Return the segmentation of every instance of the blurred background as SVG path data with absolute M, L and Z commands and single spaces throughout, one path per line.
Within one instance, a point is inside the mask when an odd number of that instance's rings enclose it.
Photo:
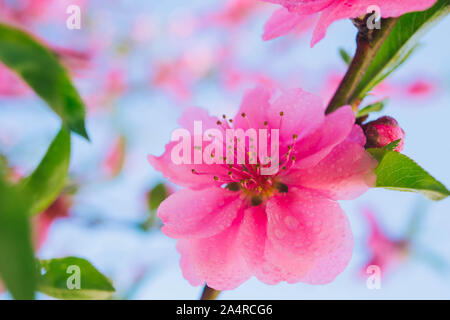
M 192 287 L 182 276 L 174 240 L 163 235 L 154 209 L 161 199 L 176 189 L 147 163 L 147 154 L 161 155 L 184 107 L 193 105 L 205 108 L 215 115 L 234 115 L 245 90 L 261 84 L 273 89 L 299 87 L 320 95 L 326 104 L 347 68 L 338 53 L 340 48 L 354 53 L 356 31 L 350 21 L 340 21 L 332 25 L 325 39 L 310 49 L 311 25 L 306 24 L 292 35 L 266 42 L 261 39 L 264 24 L 277 7 L 257 0 L 167 0 L 110 0 L 0 0 L 0 20 L 19 25 L 33 33 L 53 49 L 68 68 L 87 106 L 90 143 L 73 135 L 70 179 L 64 193 L 46 213 L 47 222 L 37 221 L 37 256 L 43 259 L 73 255 L 87 258 L 114 282 L 117 299 L 198 299 L 201 287 Z M 301 284 L 268 286 L 253 278 L 235 290 L 221 293 L 224 299 L 450 299 L 450 202 L 446 200 L 434 203 L 417 194 L 372 189 L 356 201 L 340 203 L 349 217 L 355 237 L 354 255 L 347 269 L 331 284 L 320 286 Z M 422 46 L 398 71 L 375 90 L 373 99 L 390 98 L 384 113 L 395 117 L 406 133 L 405 153 L 445 184 L 450 185 L 449 159 L 450 73 L 448 32 L 450 28 L 450 19 L 446 19 L 430 31 L 422 40 Z M 0 64 L 0 153 L 19 176 L 28 174 L 39 162 L 59 128 L 59 118 L 20 80 Z M 381 290 L 368 290 L 366 268 L 371 263 L 382 267 Z M 81 6 L 81 29 L 70 30 L 66 27 L 67 7 L 72 4 Z M 41 293 L 37 298 L 48 299 Z

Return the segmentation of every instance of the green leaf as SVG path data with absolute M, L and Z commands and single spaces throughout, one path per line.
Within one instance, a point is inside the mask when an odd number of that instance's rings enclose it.
M 392 151 L 396 149 L 400 143 L 401 141 L 401 139 L 397 139 L 399 140 L 396 140 L 388 144 L 381 148 L 384 150 L 390 150 Z
M 159 183 L 149 192 L 148 197 L 148 202 L 149 208 L 150 210 L 154 210 L 158 209 L 158 208 L 162 201 L 163 201 L 167 198 L 168 194 L 168 192 L 164 183 Z
M 31 234 L 29 221 L 28 206 L 26 199 L 17 187 L 8 184 L 0 174 L 0 275 L 4 284 L 11 294 L 16 299 L 33 299 L 36 285 L 36 279 L 34 254 L 32 246 Z
M 95 300 L 108 299 L 115 291 L 110 279 L 109 279 L 101 273 L 86 259 L 74 257 L 66 257 L 57 259 L 45 260 L 40 261 L 41 273 L 38 280 L 38 291 L 50 296 L 60 299 L 71 300 L 81 299 L 86 300 Z M 76 279 L 79 274 L 79 282 Z M 77 284 L 80 284 L 78 289 Z
M 339 54 L 343 61 L 348 65 L 351 63 L 352 59 L 352 57 L 350 55 L 345 49 L 341 48 L 339 50 Z
M 445 198 L 450 195 L 450 191 L 448 189 L 412 160 L 406 156 L 397 152 L 389 150 L 372 148 L 367 150 L 379 163 L 375 171 L 377 178 L 376 183 L 376 187 L 379 187 L 401 191 L 420 192 L 432 200 L 440 200 Z
M 379 112 L 383 110 L 388 101 L 388 99 L 384 99 L 386 100 L 379 101 L 369 105 L 363 108 L 357 112 L 356 116 L 357 118 L 365 116 L 373 112 Z
M 66 125 L 73 131 L 89 140 L 85 127 L 85 108 L 83 102 L 71 81 L 68 73 L 56 57 L 50 50 L 29 34 L 15 27 L 0 23 L 0 61 L 19 75 L 61 118 Z
M 35 171 L 27 178 L 23 180 L 22 185 L 24 191 L 28 196 L 30 200 L 30 213 L 32 215 L 41 213 L 51 205 L 60 193 L 65 184 L 69 168 L 71 144 L 70 133 L 67 129 L 62 128 L 48 149 L 46 154 Z
M 363 99 L 370 90 L 371 90 L 404 62 L 412 53 L 417 48 L 419 38 L 435 24 L 450 12 L 450 0 L 438 0 L 435 5 L 426 11 L 409 13 L 401 16 L 384 42 L 381 47 L 352 96 L 351 100 L 358 99 Z
M 169 195 L 169 191 L 164 183 L 159 183 L 149 191 L 147 196 L 148 206 L 148 215 L 144 221 L 140 224 L 140 228 L 145 231 L 146 231 L 155 226 L 155 222 L 157 221 L 156 209 L 157 210 L 163 200 L 164 201 Z

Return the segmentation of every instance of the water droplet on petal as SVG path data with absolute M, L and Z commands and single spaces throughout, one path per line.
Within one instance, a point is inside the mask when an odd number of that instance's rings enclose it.
M 299 224 L 298 220 L 295 218 L 291 216 L 287 216 L 284 218 L 284 222 L 288 229 L 292 230 L 290 231 L 295 231 L 297 228 Z
M 276 229 L 275 231 L 275 235 L 279 240 L 280 238 L 280 240 L 284 238 L 285 234 L 285 232 L 280 229 Z

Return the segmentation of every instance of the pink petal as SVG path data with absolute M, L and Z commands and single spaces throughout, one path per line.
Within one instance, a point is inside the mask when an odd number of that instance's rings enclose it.
M 380 9 L 381 16 L 385 18 L 388 17 L 397 17 L 409 12 L 418 11 L 422 11 L 432 6 L 437 1 L 435 0 L 384 0 L 360 0 L 351 2 L 345 1 L 336 1 L 321 12 L 321 15 L 311 41 L 311 48 L 324 37 L 329 26 L 335 21 L 343 19 L 352 18 L 367 14 L 367 9 L 373 5 L 377 5 Z
M 300 281 L 308 272 L 314 261 L 312 258 L 306 259 L 289 255 L 282 251 L 276 250 L 273 245 L 267 237 L 267 218 L 264 206 L 262 206 L 248 208 L 244 214 L 238 237 L 241 244 L 241 252 L 251 273 L 261 281 L 268 284 L 275 284 L 283 281 L 287 281 L 293 283 Z
M 342 246 L 347 232 L 347 219 L 337 202 L 328 199 L 316 192 L 290 187 L 288 192 L 274 196 L 267 202 L 267 236 L 273 245 L 275 250 L 290 255 L 304 259 L 315 257 L 315 259 L 328 255 Z
M 177 142 L 171 142 L 166 145 L 164 154 L 162 156 L 158 157 L 151 155 L 148 156 L 148 160 L 155 169 L 163 174 L 166 179 L 170 179 L 170 181 L 181 186 L 193 189 L 202 189 L 214 186 L 219 186 L 224 183 L 214 180 L 214 176 L 222 176 L 226 177 L 226 169 L 217 169 L 217 166 L 213 165 L 195 165 L 193 164 L 189 165 L 181 164 L 177 165 L 172 161 L 171 156 L 172 149 L 179 143 Z M 195 174 L 191 171 L 194 170 L 200 174 Z M 191 152 L 192 158 L 193 156 L 193 152 Z
M 361 145 L 350 140 L 346 140 L 337 146 L 321 161 L 314 167 L 297 170 L 291 172 L 284 178 L 283 182 L 317 190 L 331 198 L 340 200 L 353 199 L 361 195 L 370 188 L 374 186 L 376 178 L 374 170 L 377 165 L 377 161 L 370 156 Z
M 212 288 L 219 290 L 232 290 L 250 278 L 251 274 L 248 269 L 240 250 L 241 243 L 237 240 L 242 212 L 241 217 L 235 220 L 231 226 L 219 234 L 209 238 L 197 239 L 189 241 L 189 248 L 187 252 L 185 250 L 184 255 L 188 255 L 182 266 L 184 274 L 188 276 L 191 282 L 198 283 L 198 279 L 203 279 Z M 191 275 L 193 269 L 196 276 Z M 187 263 L 191 261 L 192 265 L 188 266 Z
M 247 91 L 244 97 L 240 108 L 236 116 L 233 121 L 235 128 L 247 129 L 250 127 L 254 129 L 258 129 L 262 128 L 269 129 L 280 129 L 280 141 L 287 140 L 292 141 L 292 137 L 295 132 L 300 137 L 312 131 L 322 124 L 324 117 L 324 106 L 320 98 L 315 95 L 311 94 L 300 89 L 292 89 L 284 91 L 273 103 L 270 103 L 270 93 L 265 88 L 260 87 Z M 280 116 L 280 112 L 283 112 L 283 116 Z M 245 113 L 245 117 L 241 116 Z
M 350 133 L 346 140 L 351 141 L 360 145 L 360 146 L 364 146 L 366 143 L 366 137 L 362 128 L 358 125 L 354 125 L 351 132 Z
M 251 128 L 255 129 L 264 128 L 264 122 L 268 120 L 266 113 L 270 106 L 269 99 L 270 101 L 270 92 L 266 88 L 262 87 L 258 87 L 246 91 L 242 100 L 240 108 L 238 112 L 233 120 L 234 128 L 241 128 L 245 130 L 251 127 Z M 245 118 L 241 115 L 245 113 Z
M 188 240 L 179 240 L 177 243 L 177 249 L 181 256 L 180 259 L 180 266 L 182 270 L 183 276 L 193 286 L 198 286 L 204 284 L 204 280 L 198 277 L 198 276 L 195 272 L 193 261 L 189 251 L 190 241 Z
M 302 21 L 302 16 L 294 13 L 289 12 L 286 8 L 282 8 L 275 11 L 269 19 L 264 26 L 263 40 L 267 41 L 287 34 L 294 30 Z
M 181 238 L 186 239 L 210 237 L 221 232 L 230 226 L 242 204 L 242 200 L 239 197 L 239 193 L 230 191 L 217 187 L 212 187 L 200 191 L 196 191 L 188 189 L 183 189 L 176 192 L 163 201 L 158 209 L 158 215 L 164 224 L 162 231 L 167 235 L 173 238 Z
M 148 159 L 150 163 L 155 169 L 163 174 L 165 178 L 169 179 L 174 183 L 192 189 L 201 189 L 216 185 L 220 186 L 223 182 L 213 180 L 215 176 L 224 178 L 228 178 L 228 171 L 225 166 L 217 164 L 208 165 L 205 163 L 201 164 L 175 164 L 171 157 L 172 149 L 180 142 L 177 141 L 166 144 L 165 151 L 159 158 L 149 154 Z M 192 108 L 186 108 L 182 116 L 179 121 L 180 125 L 191 133 L 191 162 L 193 163 L 194 159 L 194 121 L 201 121 L 203 133 L 208 129 L 213 128 L 223 131 L 223 128 L 217 125 L 218 118 L 209 116 L 206 110 L 190 107 Z M 212 142 L 201 141 L 203 148 Z M 195 170 L 196 174 L 191 171 Z M 225 151 L 222 153 L 225 155 Z
M 262 264 L 265 263 L 264 253 L 265 249 L 267 236 L 266 234 L 267 218 L 264 206 L 253 206 L 245 210 L 238 236 L 238 240 L 241 244 L 241 250 L 249 269 L 257 276 L 261 269 Z
M 350 225 L 348 220 L 346 219 L 346 226 L 345 237 L 341 246 L 327 255 L 320 258 L 311 269 L 307 276 L 303 280 L 304 282 L 315 285 L 322 284 L 326 284 L 332 282 L 338 275 L 344 271 L 351 259 L 353 250 L 353 236 Z
M 264 1 L 281 5 L 288 9 L 289 11 L 304 14 L 309 14 L 316 13 L 323 9 L 334 1 L 336 0 L 262 0 Z
M 350 106 L 345 106 L 326 116 L 324 121 L 320 128 L 297 142 L 294 147 L 293 154 L 298 159 L 295 165 L 296 169 L 311 167 L 328 155 L 334 147 L 346 139 L 352 131 L 354 126 L 355 118 L 354 114 Z
M 325 118 L 324 113 L 325 107 L 321 99 L 317 96 L 299 89 L 291 89 L 283 92 L 271 105 L 267 112 L 270 124 L 271 127 L 280 129 L 280 141 L 289 143 L 289 142 L 293 143 L 293 135 L 296 134 L 300 139 L 315 130 L 321 125 L 322 125 Z M 284 116 L 279 116 L 281 111 Z

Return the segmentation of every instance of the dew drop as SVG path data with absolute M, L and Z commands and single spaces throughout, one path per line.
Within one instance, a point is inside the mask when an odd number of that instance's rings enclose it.
M 295 231 L 297 228 L 299 224 L 298 220 L 295 218 L 291 216 L 287 216 L 284 218 L 284 222 L 288 229 L 292 230 L 290 231 Z
M 276 229 L 275 231 L 275 235 L 279 240 L 280 238 L 280 240 L 284 238 L 285 234 L 285 232 L 279 229 Z

